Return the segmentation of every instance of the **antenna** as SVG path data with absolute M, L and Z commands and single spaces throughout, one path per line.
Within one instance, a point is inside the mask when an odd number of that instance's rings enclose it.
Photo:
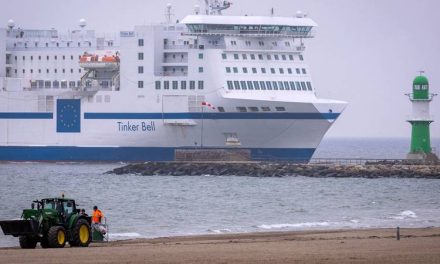
M 166 20 L 167 23 L 170 24 L 172 23 L 172 18 L 174 14 L 172 12 L 172 5 L 173 4 L 169 3 L 167 5 L 167 10 L 165 14 Z
M 424 70 L 418 70 L 420 71 L 416 71 L 418 72 L 421 77 L 425 72 Z

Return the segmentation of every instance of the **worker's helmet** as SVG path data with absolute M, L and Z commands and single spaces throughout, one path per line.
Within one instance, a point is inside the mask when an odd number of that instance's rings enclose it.
M 93 210 L 97 210 L 99 208 L 95 205 L 93 208 Z

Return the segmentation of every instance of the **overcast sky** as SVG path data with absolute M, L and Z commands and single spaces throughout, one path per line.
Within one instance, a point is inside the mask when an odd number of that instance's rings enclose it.
M 302 10 L 318 23 L 317 37 L 306 42 L 307 47 L 305 56 L 308 62 L 318 96 L 349 101 L 349 106 L 328 133 L 328 137 L 410 137 L 410 125 L 405 122 L 411 112 L 411 104 L 404 94 L 410 92 L 412 81 L 419 70 L 424 70 L 430 82 L 431 93 L 440 93 L 440 0 L 275 0 L 269 1 L 257 0 L 232 0 L 234 6 L 224 13 L 232 15 L 269 15 L 272 6 L 277 16 L 293 16 L 297 10 Z M 0 23 L 5 24 L 12 17 L 21 28 L 56 28 L 62 31 L 77 28 L 78 20 L 84 17 L 88 22 L 88 28 L 107 33 L 130 29 L 135 25 L 158 23 L 163 22 L 166 3 L 172 3 L 174 7 L 175 19 L 182 19 L 185 15 L 193 12 L 193 6 L 200 1 L 194 0 L 0 0 Z M 440 95 L 431 104 L 431 113 L 437 121 L 431 125 L 431 136 L 440 137 Z

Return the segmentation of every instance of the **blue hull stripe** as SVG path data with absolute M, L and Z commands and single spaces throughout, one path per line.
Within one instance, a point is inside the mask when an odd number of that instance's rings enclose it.
M 53 119 L 53 113 L 37 112 L 0 112 L 0 119 Z
M 333 120 L 337 119 L 340 113 L 84 113 L 84 119 L 320 119 Z
M 45 147 L 35 146 L 2 146 L 0 149 L 0 160 L 7 161 L 76 161 L 99 162 L 106 162 L 125 161 L 129 162 L 144 161 L 174 161 L 174 154 L 176 149 L 192 149 L 190 148 L 140 147 L 67 147 L 49 146 Z M 287 149 L 273 148 L 250 148 L 252 160 L 272 160 L 295 161 L 308 162 L 316 149 L 310 148 L 291 148 Z

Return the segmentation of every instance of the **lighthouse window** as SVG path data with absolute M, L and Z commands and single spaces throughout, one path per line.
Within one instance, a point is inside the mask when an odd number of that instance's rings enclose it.
M 193 90 L 195 89 L 195 81 L 190 81 L 190 89 Z
M 139 54 L 138 52 L 138 60 L 143 60 L 144 59 L 144 55 L 141 51 Z
M 305 82 L 301 82 L 302 91 L 303 90 L 307 90 Z
M 231 68 L 230 67 L 226 67 L 226 73 L 231 73 Z
M 143 66 L 138 66 L 138 73 L 140 74 L 144 73 L 144 71 Z
M 156 81 L 155 84 L 155 88 L 156 90 L 160 90 L 161 88 L 161 81 Z
M 233 85 L 232 81 L 227 81 L 227 85 L 229 90 L 232 90 L 233 89 Z
M 138 88 L 143 88 L 144 86 L 144 85 L 143 81 L 138 81 Z
M 139 47 L 144 46 L 144 39 L 138 39 L 138 46 L 141 46 Z
M 234 81 L 234 86 L 235 90 L 239 90 L 240 89 L 240 85 L 239 81 Z
M 186 90 L 186 86 L 187 82 L 185 81 L 181 81 L 181 88 L 182 90 Z
M 199 53 L 198 56 L 199 59 L 203 59 L 203 53 Z
M 169 84 L 170 86 L 169 81 L 164 81 L 164 88 L 165 90 L 169 90 Z
M 305 74 L 306 74 L 306 69 L 304 68 L 302 68 L 302 73 Z
M 248 90 L 247 89 L 246 81 L 241 81 L 240 84 L 241 84 L 241 88 L 244 90 Z
M 203 67 L 199 67 L 199 73 L 203 73 L 204 71 Z
M 172 86 L 174 90 L 177 90 L 178 88 L 178 81 L 172 81 Z
M 254 81 L 254 86 L 255 90 L 260 90 L 260 86 L 257 81 Z
M 289 82 L 290 86 L 291 91 L 292 90 L 295 90 L 295 83 L 293 82 Z
M 198 81 L 198 89 L 200 90 L 204 89 L 204 81 Z

